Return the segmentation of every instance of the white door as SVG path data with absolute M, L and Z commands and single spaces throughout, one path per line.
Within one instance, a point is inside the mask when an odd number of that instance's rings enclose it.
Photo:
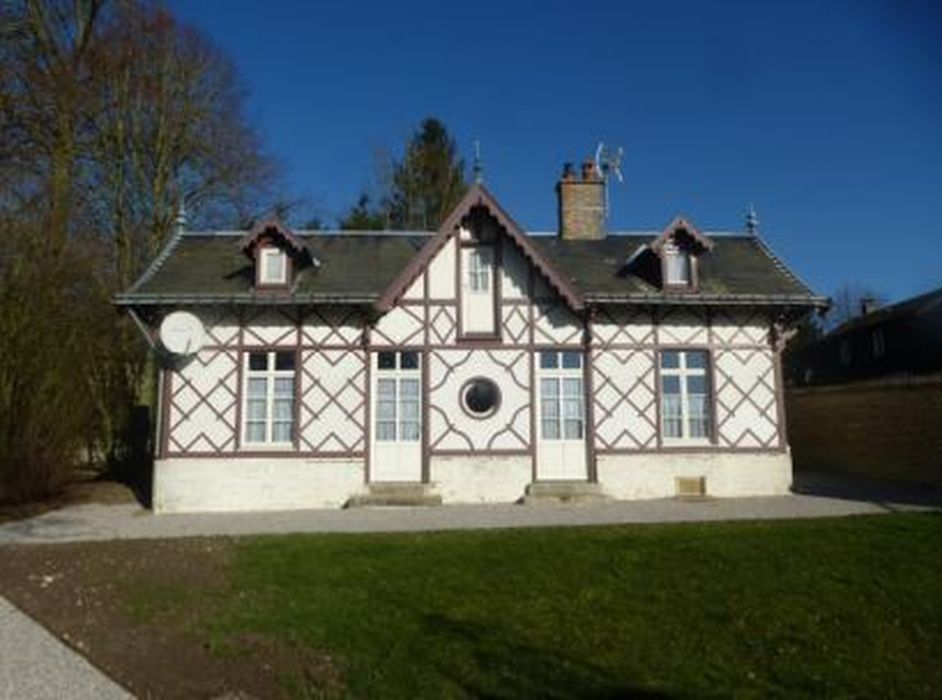
M 373 367 L 372 397 L 373 435 L 370 468 L 370 482 L 421 482 L 421 377 L 419 353 L 413 351 L 375 352 L 372 357 Z
M 588 479 L 586 458 L 584 406 L 583 357 L 581 352 L 565 351 L 543 351 L 538 354 L 538 378 L 537 387 L 539 414 L 537 454 L 537 479 L 541 481 L 548 480 L 575 480 L 584 481 Z
M 462 333 L 466 335 L 471 334 L 496 334 L 495 319 L 495 290 L 494 247 L 489 245 L 470 246 L 461 247 L 461 295 Z

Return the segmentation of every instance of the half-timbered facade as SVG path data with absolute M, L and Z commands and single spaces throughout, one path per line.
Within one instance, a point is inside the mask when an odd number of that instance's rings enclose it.
M 587 494 L 616 498 L 658 498 L 689 492 L 725 496 L 784 493 L 791 483 L 791 463 L 785 432 L 780 356 L 786 327 L 822 301 L 780 264 L 757 235 L 703 234 L 684 218 L 652 233 L 571 235 L 541 236 L 524 233 L 483 186 L 476 184 L 436 233 L 295 233 L 272 221 L 246 234 L 178 232 L 146 274 L 119 300 L 139 321 L 163 359 L 153 496 L 157 511 L 309 508 L 386 501 L 399 489 L 430 502 L 515 502 L 530 494 Z M 176 354 L 162 350 L 161 323 L 181 310 L 198 318 L 203 334 Z

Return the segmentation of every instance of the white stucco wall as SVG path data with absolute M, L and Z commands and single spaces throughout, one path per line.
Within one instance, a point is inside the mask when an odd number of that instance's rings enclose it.
M 363 459 L 320 459 L 287 457 L 265 458 L 241 458 L 192 458 L 156 460 L 154 467 L 153 510 L 157 513 L 188 512 L 285 510 L 310 508 L 341 507 L 351 496 L 365 492 Z
M 732 497 L 788 494 L 792 478 L 791 456 L 788 452 L 746 453 L 718 452 L 714 453 L 664 453 L 597 455 L 598 480 L 605 494 L 617 499 L 646 499 L 672 497 L 676 495 L 676 477 L 705 477 L 707 496 Z
M 512 503 L 521 498 L 531 480 L 531 461 L 529 456 L 433 456 L 430 463 L 430 479 L 435 493 L 440 494 L 444 503 Z

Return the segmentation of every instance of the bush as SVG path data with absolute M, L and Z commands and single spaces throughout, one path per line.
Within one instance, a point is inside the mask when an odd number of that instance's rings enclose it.
M 96 376 L 102 363 L 113 362 L 108 346 L 116 315 L 104 285 L 98 282 L 91 264 L 92 256 L 74 244 L 67 244 L 64 250 L 55 250 L 42 239 L 42 226 L 8 222 L 0 226 L 0 382 L 0 503 L 14 503 L 48 497 L 57 491 L 92 447 L 104 438 Z

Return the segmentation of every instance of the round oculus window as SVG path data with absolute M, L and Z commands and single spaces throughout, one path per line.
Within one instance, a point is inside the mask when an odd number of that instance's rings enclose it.
M 493 380 L 485 378 L 474 378 L 464 384 L 461 391 L 462 405 L 471 416 L 478 418 L 485 418 L 494 414 L 499 406 L 501 397 L 499 387 Z

